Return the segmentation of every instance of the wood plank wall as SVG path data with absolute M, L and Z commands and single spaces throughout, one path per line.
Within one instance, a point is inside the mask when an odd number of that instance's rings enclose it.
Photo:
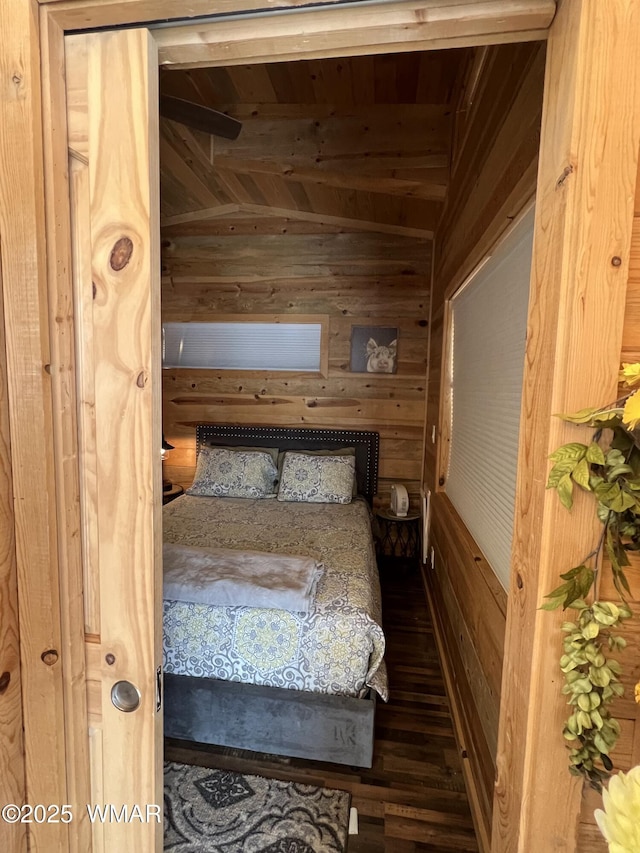
M 490 837 L 507 596 L 438 484 L 438 444 L 431 441 L 431 429 L 439 425 L 445 298 L 466 278 L 535 192 L 544 73 L 544 46 L 538 43 L 489 47 L 482 59 L 480 75 L 474 96 L 457 117 L 456 149 L 446 210 L 436 235 L 429 367 L 424 482 L 433 493 L 431 542 L 435 550 L 435 567 L 426 577 L 437 629 L 446 659 L 466 776 L 481 846 L 487 850 Z
M 204 321 L 232 314 L 254 319 L 263 314 L 311 314 L 329 317 L 329 364 L 327 377 L 278 373 L 175 369 L 164 371 L 164 433 L 175 448 L 165 461 L 165 476 L 187 487 L 192 481 L 195 464 L 194 424 L 205 421 L 228 424 L 265 424 L 379 430 L 381 441 L 379 501 L 388 502 L 390 482 L 403 481 L 416 502 L 419 495 L 425 403 L 431 240 L 371 232 L 354 225 L 332 225 L 270 214 L 266 208 L 264 215 L 238 211 L 228 216 L 171 225 L 162 228 L 163 250 L 162 321 Z M 356 374 L 349 371 L 351 325 L 375 325 L 398 327 L 398 369 L 395 375 Z
M 20 666 L 18 598 L 13 501 L 10 431 L 8 412 L 9 405 L 6 360 L 6 338 L 4 328 L 4 317 L 2 285 L 2 259 L 0 255 L 0 803 L 23 803 L 25 799 L 25 764 Z M 21 853 L 27 850 L 27 825 L 0 820 L 0 848 Z
M 621 723 L 622 733 L 612 758 L 616 770 L 626 770 L 640 763 L 640 707 L 634 701 L 634 685 L 640 681 L 640 559 L 635 557 L 632 568 L 626 571 L 631 584 L 632 594 L 629 603 L 635 616 L 623 632 L 628 644 L 627 649 L 619 657 L 624 669 L 622 681 L 625 687 L 625 696 L 614 704 L 614 714 Z M 634 218 L 621 361 L 632 363 L 640 361 L 640 168 L 636 188 Z M 578 831 L 577 853 L 606 853 L 608 848 L 598 829 L 593 816 L 594 809 L 603 807 L 601 797 L 589 788 L 585 787 Z M 611 582 L 609 573 L 604 571 L 600 598 L 616 601 L 620 597 Z

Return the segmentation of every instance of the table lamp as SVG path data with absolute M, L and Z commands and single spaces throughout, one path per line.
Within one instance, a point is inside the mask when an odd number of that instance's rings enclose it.
M 166 456 L 167 452 L 173 450 L 174 446 L 167 441 L 163 432 L 162 439 L 162 448 L 161 455 L 162 459 L 163 475 L 163 491 L 168 491 L 172 488 L 172 484 L 170 480 L 164 478 L 164 463 Z

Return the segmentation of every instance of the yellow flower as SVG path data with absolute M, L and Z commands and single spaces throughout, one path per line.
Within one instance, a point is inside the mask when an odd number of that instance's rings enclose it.
M 628 387 L 632 387 L 640 383 L 640 363 L 623 363 L 619 376 L 619 381 L 624 383 Z
M 635 698 L 635 702 L 640 705 L 640 682 L 638 682 L 635 686 L 634 694 Z
M 608 789 L 603 791 L 603 799 L 604 811 L 597 809 L 594 814 L 601 832 L 609 844 L 609 853 L 638 853 L 640 846 L 640 764 L 630 770 L 627 774 L 621 772 L 611 778 Z
M 624 424 L 632 430 L 640 423 L 640 391 L 635 391 L 627 400 L 624 407 L 622 420 Z

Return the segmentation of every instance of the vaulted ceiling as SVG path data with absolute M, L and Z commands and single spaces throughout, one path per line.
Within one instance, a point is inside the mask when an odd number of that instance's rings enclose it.
M 357 221 L 370 229 L 430 237 L 439 219 L 447 190 L 453 114 L 470 62 L 470 52 L 463 49 L 438 52 L 411 53 L 188 70 L 162 70 L 161 92 L 209 106 L 243 121 L 240 137 L 232 141 L 200 132 L 168 119 L 161 119 L 162 217 L 167 224 L 236 212 L 330 221 Z

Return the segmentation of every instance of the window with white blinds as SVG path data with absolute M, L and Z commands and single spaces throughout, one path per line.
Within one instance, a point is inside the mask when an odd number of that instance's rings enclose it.
M 534 214 L 532 209 L 496 249 L 494 253 L 450 300 L 451 336 L 449 352 L 451 387 L 450 451 L 445 489 L 449 498 L 503 586 L 508 590 L 514 511 L 520 415 L 532 251 Z
M 317 322 L 280 321 L 276 322 L 233 321 L 195 322 L 182 323 L 168 322 L 163 324 L 163 368 L 173 367 L 242 370 L 320 372 L 322 368 L 322 345 L 323 333 L 326 323 L 319 317 Z

